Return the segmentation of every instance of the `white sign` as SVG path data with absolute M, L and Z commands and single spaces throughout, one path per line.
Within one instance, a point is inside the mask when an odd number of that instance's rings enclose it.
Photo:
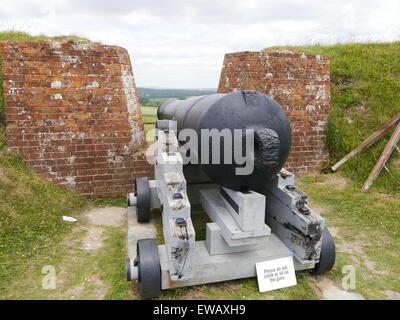
M 293 262 L 293 258 L 291 256 L 287 257 L 267 261 L 256 263 L 256 269 L 258 281 L 259 291 L 264 292 L 278 289 L 282 288 L 296 285 L 297 283 Z

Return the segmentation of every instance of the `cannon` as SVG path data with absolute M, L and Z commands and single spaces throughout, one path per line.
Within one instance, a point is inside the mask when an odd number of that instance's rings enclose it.
M 136 254 L 126 260 L 127 280 L 138 280 L 141 298 L 155 298 L 165 289 L 251 277 L 256 275 L 255 264 L 281 258 L 291 258 L 295 271 L 306 270 L 316 273 L 325 272 L 333 267 L 335 259 L 335 245 L 322 217 L 308 206 L 308 196 L 295 186 L 293 174 L 283 168 L 291 148 L 291 132 L 289 120 L 277 102 L 270 97 L 257 91 L 245 90 L 190 98 L 185 100 L 167 99 L 159 107 L 157 113 L 155 151 L 154 155 L 155 179 L 150 181 L 147 177 L 135 178 L 135 192 L 127 194 L 128 218 L 135 216 L 139 223 L 149 223 L 152 208 L 161 208 L 164 244 L 158 246 L 155 239 L 142 239 L 130 241 L 133 231 L 128 228 L 128 246 L 136 246 Z M 190 208 L 200 206 L 211 220 L 206 226 L 206 240 L 196 241 Z
M 242 130 L 243 136 L 246 129 L 254 129 L 254 169 L 249 175 L 235 175 L 235 170 L 238 166 L 232 158 L 228 165 L 226 159 L 222 158 L 219 164 L 211 164 L 212 155 L 211 148 L 205 158 L 209 160 L 208 164 L 200 163 L 200 169 L 192 166 L 186 166 L 185 176 L 194 181 L 205 175 L 211 180 L 225 187 L 235 190 L 261 190 L 265 184 L 265 180 L 269 180 L 280 171 L 289 154 L 291 145 L 291 132 L 288 118 L 278 103 L 266 95 L 255 91 L 238 91 L 228 94 L 217 94 L 190 98 L 184 101 L 173 99 L 165 100 L 158 109 L 157 114 L 159 119 L 176 120 L 178 133 L 182 130 L 188 128 L 194 130 L 199 138 L 199 145 L 201 145 L 201 131 L 215 129 L 219 132 L 223 130 Z M 226 141 L 221 141 L 220 150 L 224 150 Z M 198 158 L 202 157 L 200 148 Z M 234 149 L 233 145 L 228 148 Z

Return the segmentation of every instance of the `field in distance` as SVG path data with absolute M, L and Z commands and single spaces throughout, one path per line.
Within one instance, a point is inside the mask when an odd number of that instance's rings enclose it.
M 141 107 L 142 115 L 144 123 L 145 130 L 148 141 L 154 141 L 154 135 L 151 131 L 154 127 L 155 122 L 157 119 L 157 109 L 160 103 L 166 99 L 171 98 L 175 98 L 183 100 L 193 96 L 198 96 L 207 95 L 211 94 L 216 93 L 216 89 L 175 89 L 149 88 L 137 87 L 137 90 Z
M 157 106 L 164 100 L 168 98 L 186 99 L 187 97 L 206 95 L 216 93 L 216 89 L 175 89 L 153 88 L 147 88 L 139 87 L 137 88 L 140 104 L 143 105 L 150 105 Z

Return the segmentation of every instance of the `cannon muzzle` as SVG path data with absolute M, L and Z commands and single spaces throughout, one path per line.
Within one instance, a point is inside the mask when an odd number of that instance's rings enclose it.
M 244 164 L 238 164 L 232 153 L 232 158 L 228 158 L 224 152 L 225 147 L 235 148 L 234 142 L 221 137 L 219 145 L 222 158 L 220 163 L 216 164 L 212 162 L 213 148 L 209 148 L 205 157 L 200 148 L 198 152 L 198 159 L 209 159 L 205 163 L 201 161 L 198 165 L 202 172 L 212 181 L 233 190 L 262 190 L 268 180 L 275 176 L 282 168 L 289 154 L 291 145 L 291 131 L 288 118 L 278 103 L 270 97 L 257 91 L 236 91 L 226 94 L 215 94 L 189 98 L 185 100 L 169 99 L 162 102 L 157 111 L 158 119 L 177 120 L 178 135 L 184 129 L 191 129 L 196 131 L 199 140 L 198 145 L 202 146 L 201 139 L 205 139 L 201 131 L 216 129 L 220 132 L 225 129 L 230 130 L 234 138 L 233 130 L 242 130 L 242 139 L 246 136 L 249 129 L 253 131 L 254 142 L 249 159 L 254 162 L 252 171 L 246 175 L 237 174 L 237 168 L 241 168 Z M 242 155 L 246 154 L 248 146 L 242 143 Z

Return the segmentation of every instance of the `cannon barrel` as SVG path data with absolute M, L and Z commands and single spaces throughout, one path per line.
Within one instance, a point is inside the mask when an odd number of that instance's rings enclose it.
M 222 160 L 220 164 L 204 163 L 198 164 L 202 172 L 212 181 L 233 190 L 250 190 L 261 191 L 267 182 L 281 170 L 289 154 L 291 145 L 291 131 L 288 118 L 278 103 L 270 97 L 262 93 L 255 91 L 244 90 L 223 94 L 215 94 L 189 98 L 185 100 L 169 99 L 162 102 L 157 111 L 158 119 L 177 120 L 178 133 L 183 129 L 189 128 L 196 131 L 201 146 L 201 129 L 207 129 L 228 130 L 241 129 L 244 135 L 245 129 L 254 129 L 254 151 L 252 157 L 254 164 L 254 169 L 250 174 L 238 175 L 235 169 L 244 165 L 238 164 L 234 160 L 228 161 Z M 220 148 L 224 148 L 225 139 L 221 139 Z M 211 148 L 209 148 L 209 159 L 212 159 Z M 199 158 L 201 158 L 201 150 L 199 150 Z M 223 151 L 220 152 L 223 158 Z

